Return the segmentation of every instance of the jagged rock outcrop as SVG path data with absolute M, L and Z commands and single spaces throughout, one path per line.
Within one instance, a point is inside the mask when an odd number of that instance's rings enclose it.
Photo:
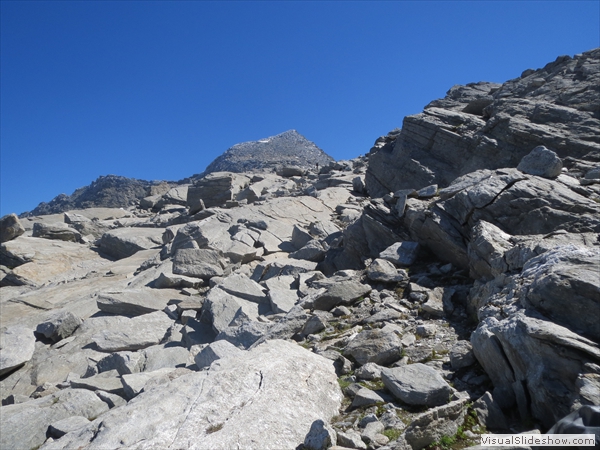
M 258 172 L 271 172 L 291 168 L 316 171 L 334 160 L 322 150 L 295 130 L 290 130 L 283 133 L 256 141 L 251 141 L 237 144 L 230 148 L 208 165 L 204 173 L 223 172 L 247 173 Z M 297 173 L 287 170 L 288 174 L 282 172 L 283 177 Z
M 19 217 L 27 217 L 60 213 L 76 209 L 81 209 L 97 207 L 117 208 L 121 207 L 125 208 L 134 205 L 151 192 L 152 188 L 160 186 L 161 182 L 153 182 L 114 175 L 107 175 L 99 177 L 88 186 L 77 189 L 71 195 L 61 194 L 47 203 L 43 202 L 31 211 L 22 213 Z
M 544 145 L 555 151 L 569 167 L 590 167 L 600 161 L 600 144 L 597 131 L 600 126 L 600 72 L 597 67 L 600 62 L 600 49 L 595 49 L 573 57 L 561 56 L 541 69 L 524 71 L 520 77 L 500 85 L 493 83 L 477 83 L 451 88 L 444 99 L 434 101 L 427 105 L 423 113 L 405 117 L 401 133 L 395 131 L 371 150 L 366 178 L 366 188 L 373 198 L 405 188 L 418 189 L 433 184 L 445 187 L 458 177 L 477 170 L 516 167 L 520 160 L 536 146 Z

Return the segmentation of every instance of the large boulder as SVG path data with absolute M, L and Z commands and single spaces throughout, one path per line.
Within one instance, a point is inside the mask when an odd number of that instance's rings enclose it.
M 160 311 L 154 312 L 131 318 L 120 316 L 113 316 L 103 318 L 106 323 L 106 328 L 97 332 L 92 337 L 92 341 L 100 351 L 109 352 L 113 352 L 125 350 L 137 350 L 161 343 L 164 339 L 173 322 L 164 312 Z
M 145 288 L 139 288 L 108 292 L 103 292 L 98 294 L 96 302 L 98 309 L 107 313 L 117 314 L 125 316 L 136 316 L 163 310 L 167 305 L 172 295 L 167 291 L 157 291 L 153 289 Z
M 41 222 L 36 222 L 33 226 L 32 236 L 41 238 L 74 242 L 82 242 L 82 235 L 76 230 L 63 223 L 55 223 L 49 224 Z
M 25 230 L 15 213 L 11 213 L 0 218 L 0 243 L 2 243 L 13 239 L 23 234 Z
M 337 413 L 341 404 L 342 396 L 332 364 L 327 360 L 292 343 L 281 341 L 270 341 L 232 358 L 226 358 L 213 363 L 209 371 L 196 372 L 181 376 L 166 384 L 156 386 L 139 394 L 125 406 L 111 410 L 81 430 L 69 433 L 59 440 L 43 445 L 44 450 L 74 448 L 113 448 L 137 446 L 141 448 L 209 448 L 213 449 L 250 448 L 278 449 L 295 447 L 302 443 L 316 420 L 322 420 L 326 423 Z
M 216 276 L 222 276 L 224 273 L 223 269 L 227 263 L 221 252 L 209 249 L 185 248 L 181 248 L 175 252 L 173 260 L 173 273 L 186 276 L 200 278 L 206 280 Z
M 436 370 L 421 363 L 417 363 L 389 369 L 384 369 L 381 374 L 383 383 L 390 392 L 398 399 L 410 405 L 430 406 L 438 406 L 447 403 L 453 392 L 453 390 Z
M 317 288 L 323 288 L 326 290 L 314 300 L 314 308 L 320 310 L 324 310 L 328 311 L 339 305 L 349 305 L 369 294 L 372 289 L 369 285 L 363 284 L 356 280 L 340 277 L 332 277 L 332 278 L 314 282 L 313 286 Z
M 562 173 L 561 172 L 563 165 L 561 159 L 552 151 L 543 146 L 539 146 L 534 149 L 522 159 L 517 167 L 517 169 L 525 173 L 546 178 L 555 178 Z
M 35 337 L 31 329 L 18 325 L 0 329 L 0 376 L 21 366 L 32 358 L 35 347 Z
M 381 365 L 387 365 L 401 358 L 402 345 L 401 340 L 393 331 L 385 329 L 376 329 L 363 331 L 351 340 L 344 350 L 344 355 L 352 358 L 360 365 L 371 363 L 375 363 Z
M 98 243 L 100 250 L 104 253 L 117 259 L 121 259 L 131 256 L 139 251 L 154 248 L 158 246 L 162 246 L 162 229 L 146 228 L 119 228 L 104 233 Z
M 207 208 L 224 205 L 226 201 L 233 200 L 236 194 L 246 187 L 250 180 L 245 176 L 228 172 L 215 172 L 207 175 L 197 181 L 194 185 L 189 187 L 187 193 L 187 205 L 190 209 L 190 214 L 193 214 L 202 209 L 201 204 Z

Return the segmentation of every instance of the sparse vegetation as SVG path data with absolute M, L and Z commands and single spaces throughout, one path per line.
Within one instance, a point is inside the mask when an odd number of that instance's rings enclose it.
M 400 430 L 392 428 L 393 429 L 388 429 L 383 431 L 382 434 L 386 436 L 390 441 L 394 441 L 398 439 L 402 433 Z

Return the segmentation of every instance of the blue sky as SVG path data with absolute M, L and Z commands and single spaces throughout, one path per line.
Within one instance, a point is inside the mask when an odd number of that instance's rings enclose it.
M 1 60 L 0 215 L 29 210 L 61 193 L 69 194 L 102 175 L 113 174 L 150 180 L 177 180 L 203 171 L 212 160 L 234 144 L 296 129 L 336 159 L 352 158 L 367 152 L 377 137 L 401 125 L 404 116 L 418 113 L 431 100 L 442 97 L 452 85 L 480 81 L 502 82 L 519 76 L 526 68 L 539 68 L 563 54 L 573 55 L 599 46 L 600 1 L 509 1 L 292 2 L 22 1 L 1 1 Z

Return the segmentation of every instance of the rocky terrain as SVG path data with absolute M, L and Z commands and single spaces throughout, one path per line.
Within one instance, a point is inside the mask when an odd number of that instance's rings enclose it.
M 31 211 L 20 214 L 20 218 L 41 215 L 56 214 L 76 209 L 84 209 L 98 207 L 111 208 L 128 207 L 137 205 L 141 199 L 149 195 L 162 194 L 175 185 L 175 183 L 159 182 L 153 182 L 112 175 L 100 177 L 89 185 L 78 189 L 72 195 L 60 194 L 47 203 L 43 202 Z
M 222 171 L 216 165 L 203 176 L 147 195 L 129 208 L 75 207 L 59 214 L 1 218 L 0 359 L 0 449 L 327 449 L 455 449 L 477 446 L 482 433 L 594 433 L 600 446 L 600 387 L 600 48 L 574 57 L 565 57 L 500 85 L 484 83 L 452 87 L 445 98 L 430 103 L 421 114 L 405 118 L 403 126 L 378 139 L 365 157 L 312 166 L 313 158 L 294 165 L 274 153 L 265 166 Z

